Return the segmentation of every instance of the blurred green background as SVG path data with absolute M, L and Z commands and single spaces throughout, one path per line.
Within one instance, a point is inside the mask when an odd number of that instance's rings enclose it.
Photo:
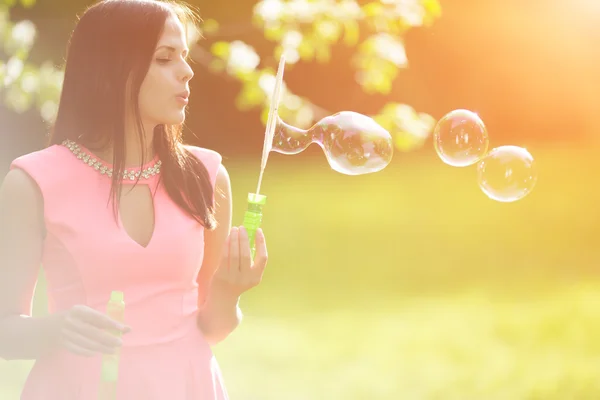
M 387 2 L 404 5 L 393 23 L 383 29 L 405 47 L 409 65 L 388 66 L 385 55 L 364 44 L 377 30 L 364 21 L 359 23 L 360 34 L 354 45 L 334 44 L 323 51 L 324 38 L 314 35 L 309 47 L 321 48 L 322 60 L 307 58 L 286 69 L 286 84 L 302 101 L 302 108 L 282 109 L 287 121 L 308 125 L 322 114 L 346 109 L 380 117 L 387 103 L 389 128 L 398 144 L 391 166 L 377 174 L 350 177 L 333 172 L 316 146 L 297 156 L 271 155 L 262 188 L 268 199 L 263 220 L 271 258 L 263 283 L 243 297 L 244 322 L 232 336 L 215 348 L 232 400 L 394 399 L 419 400 L 555 400 L 600 398 L 600 352 L 599 207 L 598 179 L 599 71 L 600 7 L 586 1 L 479 2 L 463 0 L 433 1 Z M 264 128 L 261 119 L 268 100 L 258 88 L 261 74 L 276 69 L 278 35 L 257 22 L 256 1 L 194 2 L 211 25 L 198 44 L 187 140 L 222 153 L 233 180 L 235 223 L 241 224 L 247 193 L 256 189 Z M 475 168 L 453 168 L 442 163 L 433 150 L 429 133 L 433 120 L 458 107 L 478 111 L 489 129 L 493 147 L 508 143 L 527 147 L 536 159 L 540 177 L 534 191 L 521 201 L 505 205 L 488 199 L 477 186 Z M 1 167 L 5 170 L 12 158 L 41 147 L 47 129 L 43 105 L 53 97 L 52 73 L 47 70 L 47 82 L 28 94 L 31 104 L 19 110 L 19 95 L 4 87 L 5 105 L 0 108 Z M 32 8 L 10 7 L 11 20 L 31 19 L 39 33 L 26 58 L 35 66 L 49 59 L 59 68 L 74 17 L 91 1 L 38 1 Z M 0 399 L 16 399 L 31 362 L 0 362 Z M 231 61 L 225 48 L 236 39 L 253 45 L 261 63 L 245 70 L 220 70 Z M 361 65 L 368 71 L 397 71 L 383 80 L 356 81 Z M 43 276 L 36 295 L 35 313 L 45 312 Z M 357 2 L 369 16 L 385 2 Z M 406 104 L 415 111 L 402 115 L 393 104 Z M 429 16 L 409 29 L 400 22 L 420 20 L 414 15 Z M 356 54 L 372 59 L 372 63 L 356 63 Z M 279 24 L 290 30 L 292 18 Z

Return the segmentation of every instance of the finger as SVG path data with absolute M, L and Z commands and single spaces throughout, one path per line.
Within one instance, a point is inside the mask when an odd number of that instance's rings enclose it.
M 117 348 L 112 348 L 104 346 L 87 338 L 75 332 L 65 332 L 64 334 L 65 346 L 84 355 L 94 355 L 99 353 L 104 354 L 115 354 Z
M 84 322 L 72 319 L 67 319 L 65 322 L 65 332 L 69 332 L 74 333 L 88 340 L 96 343 L 99 345 L 109 348 L 116 348 L 122 346 L 122 340 L 118 337 L 106 331 Z
M 237 227 L 233 227 L 230 234 L 229 257 L 229 269 L 230 273 L 239 271 L 239 230 Z
M 75 349 L 82 350 L 89 353 L 90 352 L 93 354 L 97 353 L 108 354 L 113 354 L 117 351 L 117 347 L 105 345 L 85 336 L 79 332 L 66 329 L 68 330 L 63 331 L 63 336 L 65 340 L 65 345 L 67 346 L 71 345 Z
M 131 328 L 123 324 L 92 308 L 84 306 L 76 306 L 72 308 L 71 314 L 75 320 L 77 319 L 102 329 L 116 329 L 121 331 L 124 333 L 130 332 Z
M 69 351 L 72 353 L 83 356 L 88 357 L 92 357 L 96 355 L 97 353 L 93 351 L 91 351 L 79 346 L 68 341 L 64 343 L 64 347 Z
M 267 264 L 268 258 L 268 254 L 266 244 L 266 240 L 263 232 L 261 228 L 259 228 L 256 233 L 255 241 L 256 251 L 256 255 L 254 261 L 253 267 L 252 268 L 257 270 L 262 273 Z
M 221 257 L 221 261 L 216 271 L 215 275 L 225 276 L 228 272 L 229 266 L 229 258 L 230 248 L 229 250 L 230 242 L 230 236 L 228 235 L 225 240 L 222 251 Z
M 239 242 L 240 264 L 240 271 L 245 272 L 251 270 L 252 261 L 251 252 L 248 233 L 246 229 L 242 226 L 239 230 Z

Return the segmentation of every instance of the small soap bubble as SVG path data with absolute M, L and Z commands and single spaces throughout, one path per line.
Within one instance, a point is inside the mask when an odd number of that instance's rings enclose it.
M 486 155 L 489 145 L 489 139 L 486 127 L 480 117 L 475 113 L 468 110 L 459 109 L 450 112 L 440 119 L 436 125 L 434 130 L 433 137 L 434 148 L 442 161 L 449 165 L 457 167 L 464 167 L 472 165 L 478 162 Z
M 477 166 L 477 171 L 478 183 L 483 192 L 490 198 L 496 201 L 503 202 L 513 202 L 522 199 L 532 191 L 537 181 L 537 168 L 534 159 L 530 153 L 524 148 L 516 146 L 509 145 L 507 146 L 502 146 L 492 149 L 487 156 L 480 161 Z

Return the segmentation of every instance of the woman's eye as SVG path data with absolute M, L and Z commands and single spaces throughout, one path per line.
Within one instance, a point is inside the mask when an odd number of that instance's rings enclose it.
M 157 58 L 157 60 L 156 61 L 162 64 L 164 64 L 172 60 L 168 59 L 169 58 Z

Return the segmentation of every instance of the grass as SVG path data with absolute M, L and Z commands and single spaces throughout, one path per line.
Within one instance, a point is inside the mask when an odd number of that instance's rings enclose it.
M 226 341 L 215 348 L 233 400 L 294 400 L 333 399 L 356 400 L 483 400 L 555 400 L 600 398 L 600 382 L 596 378 L 600 365 L 600 282 L 595 272 L 600 257 L 597 250 L 599 190 L 593 185 L 599 162 L 593 149 L 563 148 L 530 149 L 539 163 L 540 179 L 534 192 L 522 201 L 505 205 L 488 200 L 476 185 L 474 168 L 458 169 L 446 166 L 429 154 L 396 154 L 394 164 L 378 174 L 350 177 L 331 172 L 320 155 L 272 156 L 261 191 L 268 195 L 264 224 L 270 251 L 269 266 L 262 285 L 246 294 L 242 302 L 246 317 L 241 327 Z M 235 191 L 235 221 L 240 224 L 247 192 L 255 190 L 258 162 L 227 161 Z M 16 399 L 30 362 L 0 362 L 0 399 Z M 35 306 L 43 311 L 43 284 Z

